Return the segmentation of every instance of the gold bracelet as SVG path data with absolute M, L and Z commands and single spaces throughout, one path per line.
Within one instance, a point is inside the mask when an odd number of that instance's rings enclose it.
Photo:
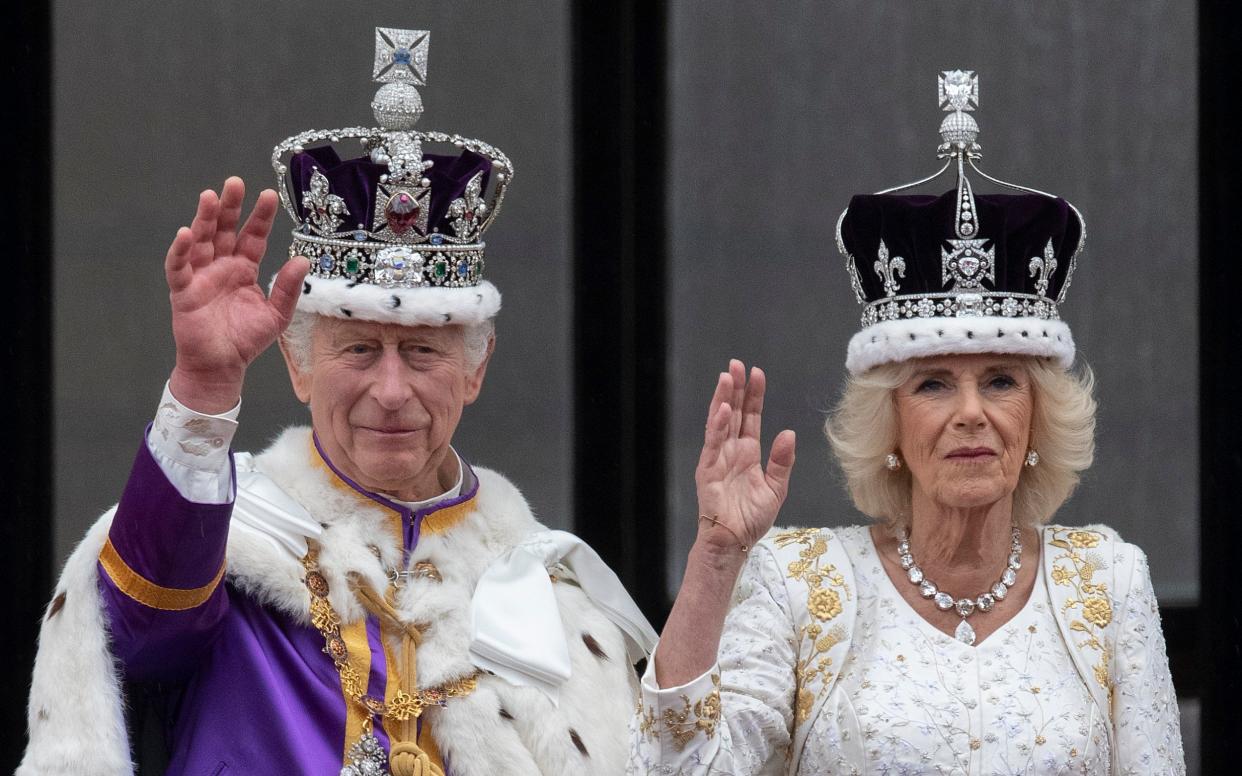
M 748 554 L 749 546 L 743 542 L 735 531 L 727 525 L 718 520 L 716 516 L 712 515 L 699 514 L 699 520 L 707 520 L 713 524 L 724 528 L 730 532 L 739 542 L 740 549 L 743 554 Z

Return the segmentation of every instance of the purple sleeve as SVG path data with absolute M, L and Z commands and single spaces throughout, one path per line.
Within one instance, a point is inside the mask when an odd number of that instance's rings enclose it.
M 143 439 L 99 559 L 99 583 L 110 630 L 113 653 L 122 664 L 129 679 L 169 681 L 184 677 L 213 639 L 228 610 L 228 597 L 222 580 L 232 504 L 199 504 L 183 498 L 152 456 Z

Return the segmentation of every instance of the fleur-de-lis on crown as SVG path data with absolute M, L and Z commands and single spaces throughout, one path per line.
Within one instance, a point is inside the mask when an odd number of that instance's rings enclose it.
M 888 249 L 881 238 L 878 250 L 878 259 L 874 265 L 875 271 L 882 279 L 885 293 L 887 297 L 895 296 L 899 288 L 896 277 L 904 278 L 906 267 L 904 258 L 897 256 L 890 258 Z
M 307 209 L 309 222 L 322 234 L 334 234 L 349 212 L 343 199 L 339 196 L 329 193 L 329 180 L 316 168 L 311 175 L 309 191 L 303 191 L 303 206 Z
M 1043 257 L 1032 257 L 1029 266 L 1030 276 L 1036 278 L 1036 291 L 1040 296 L 1047 297 L 1047 292 L 1051 277 L 1058 266 L 1051 238 L 1044 249 Z
M 476 231 L 478 223 L 485 215 L 488 209 L 487 205 L 481 196 L 482 184 L 482 172 L 478 172 L 470 179 L 466 186 L 462 197 L 454 200 L 450 203 L 447 213 L 449 217 L 453 218 L 451 225 L 458 239 L 467 239 Z

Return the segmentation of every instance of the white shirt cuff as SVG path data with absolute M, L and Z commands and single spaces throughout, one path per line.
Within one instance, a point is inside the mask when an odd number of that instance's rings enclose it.
M 166 383 L 159 407 L 146 441 L 148 449 L 168 479 L 183 497 L 195 503 L 222 504 L 232 501 L 232 467 L 229 457 L 229 449 L 237 427 L 240 403 L 221 415 L 208 415 L 197 412 L 180 403 L 174 396 Z

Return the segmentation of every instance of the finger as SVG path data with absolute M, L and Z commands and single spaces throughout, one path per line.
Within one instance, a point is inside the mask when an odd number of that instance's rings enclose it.
M 730 402 L 733 407 L 742 408 L 744 404 L 744 394 L 746 387 L 746 377 L 745 366 L 740 360 L 732 359 L 729 365 L 729 372 L 733 382 L 733 390 Z M 734 436 L 739 435 L 742 418 L 742 413 L 738 412 L 731 417 L 730 433 Z
M 190 260 L 193 267 L 197 268 L 210 264 L 214 257 L 213 239 L 215 234 L 217 217 L 219 210 L 219 200 L 214 191 L 206 190 L 200 193 L 198 206 L 195 217 L 190 228 L 193 235 L 193 245 L 191 251 Z
M 222 188 L 220 200 L 220 209 L 217 217 L 216 232 L 214 238 L 215 252 L 217 256 L 224 256 L 232 254 L 236 240 L 236 231 L 240 216 L 245 193 L 244 183 L 240 177 L 232 176 L 227 179 Z
M 166 254 L 165 263 L 166 279 L 171 291 L 176 292 L 181 290 L 188 286 L 193 276 L 193 271 L 189 263 L 193 238 L 192 231 L 187 227 L 182 226 L 177 232 Z
M 728 402 L 719 405 L 709 417 L 705 432 L 704 446 L 701 452 L 699 463 L 700 468 L 709 466 L 715 462 L 720 455 L 723 446 L 728 437 L 730 419 L 733 412 Z
M 732 394 L 732 384 L 731 377 L 726 373 L 723 372 L 719 374 L 717 384 L 709 404 L 708 419 L 709 424 L 720 405 L 728 401 Z
M 270 189 L 266 189 L 260 193 L 251 213 L 237 238 L 235 249 L 236 253 L 244 256 L 256 264 L 260 262 L 266 250 L 268 237 L 271 231 L 278 207 L 277 193 Z
M 778 497 L 783 501 L 787 494 L 791 475 L 795 460 L 796 436 L 794 431 L 787 429 L 779 433 L 773 442 L 765 472 L 765 476 L 769 486 Z
M 294 256 L 278 272 L 273 284 L 269 302 L 275 310 L 283 323 L 282 328 L 286 327 L 291 319 L 299 297 L 302 293 L 303 283 L 309 269 L 309 263 L 306 258 L 299 256 Z
M 752 367 L 745 391 L 745 397 L 742 406 L 740 436 L 753 438 L 758 440 L 760 436 L 764 398 L 766 390 L 766 375 L 759 367 Z

